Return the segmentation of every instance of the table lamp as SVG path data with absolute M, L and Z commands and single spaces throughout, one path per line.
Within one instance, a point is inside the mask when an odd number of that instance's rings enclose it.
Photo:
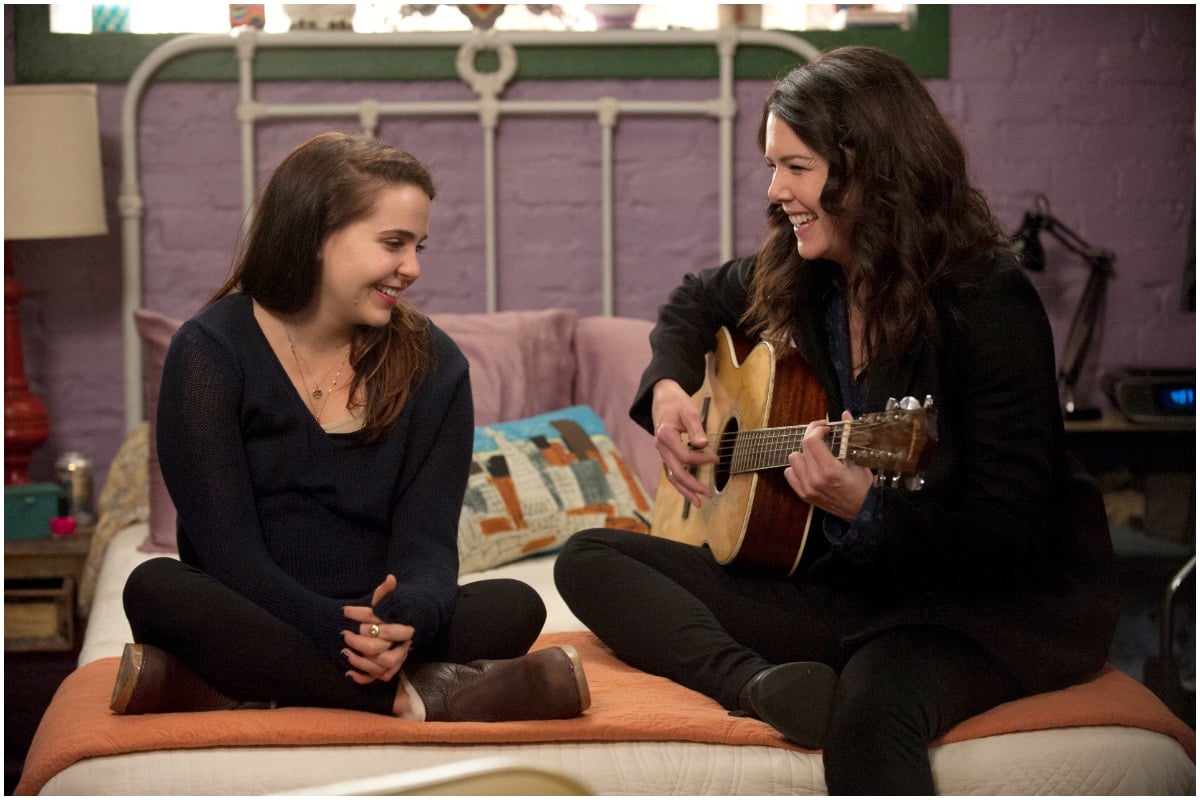
M 1090 273 L 1069 331 L 1059 372 L 1059 378 L 1064 418 L 1070 420 L 1087 420 L 1100 418 L 1100 409 L 1078 407 L 1076 399 L 1076 385 L 1104 308 L 1107 283 L 1114 270 L 1115 256 L 1112 252 L 1089 244 L 1052 215 L 1048 199 L 1040 193 L 1035 199 L 1035 209 L 1025 213 L 1021 228 L 1012 239 L 1023 256 L 1025 267 L 1032 271 L 1044 271 L 1046 267 L 1045 253 L 1039 238 L 1041 233 L 1047 233 L 1069 250 L 1082 258 L 1090 268 Z
M 102 235 L 107 233 L 95 85 L 5 85 L 4 118 L 5 359 L 4 430 L 6 484 L 28 484 L 28 468 L 34 451 L 49 439 L 49 421 L 44 403 L 30 392 L 25 373 L 20 328 L 19 304 L 23 292 L 13 271 L 13 240 L 48 239 Z

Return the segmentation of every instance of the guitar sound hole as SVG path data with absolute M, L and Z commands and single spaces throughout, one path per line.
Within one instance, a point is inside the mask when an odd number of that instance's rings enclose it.
M 738 425 L 736 418 L 730 418 L 720 435 L 717 444 L 718 461 L 714 466 L 714 475 L 713 486 L 716 491 L 723 491 L 731 476 L 731 467 L 734 445 L 737 439 Z

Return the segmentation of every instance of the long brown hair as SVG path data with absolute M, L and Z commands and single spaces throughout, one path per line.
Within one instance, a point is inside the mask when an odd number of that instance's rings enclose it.
M 851 244 L 851 263 L 844 264 L 846 297 L 859 304 L 865 320 L 864 347 L 868 363 L 876 357 L 898 358 L 916 341 L 939 339 L 936 298 L 941 292 L 977 282 L 979 271 L 1005 238 L 982 193 L 969 183 L 965 151 L 918 77 L 898 58 L 876 47 L 853 46 L 836 49 L 792 71 L 776 84 L 764 105 L 758 134 L 760 149 L 764 149 L 768 117 L 773 114 L 830 165 L 820 201 L 825 214 L 835 217 Z M 746 321 L 753 330 L 782 345 L 790 340 L 792 320 L 800 307 L 800 274 L 808 266 L 798 253 L 792 228 L 779 203 L 768 207 L 769 233 L 757 256 Z
M 273 313 L 290 314 L 306 308 L 314 299 L 320 284 L 321 266 L 317 255 L 326 236 L 366 216 L 383 186 L 412 185 L 420 188 L 432 201 L 437 194 L 429 170 L 413 156 L 367 136 L 330 132 L 313 137 L 293 150 L 274 171 L 263 190 L 240 255 L 231 274 L 209 303 L 239 290 Z M 349 388 L 351 398 L 362 397 L 364 412 L 362 435 L 368 442 L 380 438 L 400 414 L 410 392 L 429 369 L 428 318 L 402 300 L 394 307 L 389 324 L 381 328 L 358 326 L 349 352 L 354 375 Z

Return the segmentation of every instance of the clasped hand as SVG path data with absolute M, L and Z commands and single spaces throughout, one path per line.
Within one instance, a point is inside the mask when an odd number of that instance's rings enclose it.
M 389 681 L 399 672 L 409 653 L 415 629 L 408 625 L 385 622 L 374 614 L 373 608 L 382 598 L 396 588 L 396 578 L 390 574 L 373 593 L 370 606 L 347 606 L 343 609 L 346 617 L 358 624 L 354 630 L 347 630 L 342 633 L 347 648 L 343 651 L 353 669 L 346 673 L 349 678 L 360 684 L 368 684 L 374 681 Z
M 676 381 L 665 379 L 655 384 L 653 392 L 653 415 L 656 447 L 663 461 L 668 480 L 690 504 L 699 508 L 703 498 L 713 498 L 713 488 L 696 478 L 691 469 L 698 465 L 718 462 L 717 456 L 706 450 L 709 441 L 694 401 Z M 790 454 L 784 474 L 789 485 L 802 500 L 848 521 L 852 521 L 860 510 L 874 481 L 874 475 L 869 469 L 849 464 L 835 457 L 825 442 L 831 427 L 826 420 L 817 420 L 807 426 L 801 449 Z M 843 421 L 853 421 L 849 412 L 843 412 Z

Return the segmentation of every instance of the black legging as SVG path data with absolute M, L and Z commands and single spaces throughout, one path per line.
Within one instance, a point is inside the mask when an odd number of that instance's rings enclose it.
M 821 661 L 841 672 L 823 759 L 827 789 L 832 794 L 886 794 L 929 795 L 935 793 L 927 744 L 961 721 L 1020 694 L 1014 680 L 967 639 L 951 631 L 933 627 L 911 627 L 890 631 L 849 652 L 844 648 L 797 582 L 749 575 L 718 565 L 708 550 L 638 533 L 599 529 L 574 534 L 557 558 L 555 576 L 558 590 L 577 617 L 628 664 L 697 690 L 732 710 L 737 709 L 739 689 L 759 670 L 788 661 Z
M 136 642 L 154 645 L 178 657 L 209 683 L 231 697 L 246 701 L 273 701 L 282 706 L 318 706 L 391 714 L 399 679 L 360 686 L 345 676 L 345 670 L 315 646 L 311 639 L 205 573 L 170 557 L 143 562 L 131 574 L 124 590 L 124 606 Z M 508 659 L 525 654 L 543 629 L 546 608 L 534 589 L 515 580 L 490 580 L 460 585 L 454 612 L 444 637 L 425 652 L 423 660 L 464 663 L 478 659 Z

